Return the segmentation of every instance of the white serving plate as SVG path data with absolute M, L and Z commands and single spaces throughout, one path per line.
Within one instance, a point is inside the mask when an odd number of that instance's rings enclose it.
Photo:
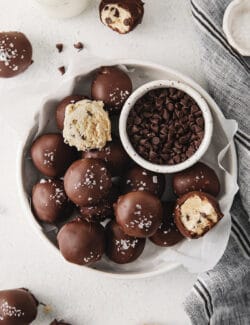
M 17 161 L 17 179 L 19 192 L 22 205 L 24 209 L 24 213 L 34 230 L 36 230 L 39 236 L 50 248 L 47 252 L 54 251 L 58 258 L 63 258 L 55 244 L 55 236 L 53 227 L 46 228 L 41 226 L 37 221 L 33 215 L 30 208 L 30 197 L 31 185 L 35 183 L 39 176 L 28 157 L 28 153 L 34 136 L 45 128 L 47 132 L 55 130 L 51 125 L 55 123 L 52 117 L 55 105 L 60 100 L 73 92 L 86 93 L 85 89 L 89 89 L 91 77 L 91 72 L 101 65 L 125 65 L 129 71 L 133 71 L 133 81 L 134 89 L 146 82 L 158 79 L 169 79 L 183 82 L 196 89 L 207 102 L 211 110 L 213 116 L 215 128 L 219 134 L 213 140 L 213 145 L 224 147 L 226 139 L 226 135 L 222 128 L 225 118 L 213 99 L 209 96 L 207 92 L 191 79 L 174 70 L 168 68 L 157 64 L 135 60 L 113 60 L 113 61 L 93 63 L 86 68 L 77 68 L 77 73 L 73 71 L 74 77 L 64 81 L 61 86 L 44 99 L 37 111 L 44 111 L 44 116 L 40 122 L 38 130 L 38 116 L 35 117 L 34 125 L 28 130 L 20 145 Z M 132 263 L 125 265 L 118 265 L 109 261 L 105 257 L 99 262 L 92 267 L 85 267 L 87 270 L 115 278 L 126 279 L 131 279 L 149 277 L 169 271 L 181 264 L 169 260 L 161 259 L 161 255 L 167 248 L 161 248 L 148 241 L 145 250 L 139 259 Z M 235 147 L 232 141 L 228 148 L 225 161 L 223 165 L 227 172 L 222 181 L 224 189 L 229 189 L 232 178 L 236 184 L 237 172 L 237 163 Z M 226 232 L 226 236 L 229 237 L 231 222 L 222 222 L 210 232 L 222 231 Z M 220 247 L 217 259 L 222 255 L 226 247 L 226 242 Z M 227 207 L 229 212 L 235 193 L 230 196 L 230 203 Z M 217 171 L 222 178 L 223 171 Z M 209 152 L 213 153 L 213 148 L 209 148 Z M 83 267 L 76 265 L 72 265 L 72 267 Z M 157 263 L 155 263 L 155 257 L 157 257 Z

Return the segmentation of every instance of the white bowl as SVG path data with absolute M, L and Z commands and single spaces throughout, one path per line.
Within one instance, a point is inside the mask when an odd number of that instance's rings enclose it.
M 178 81 L 162 80 L 157 80 L 145 84 L 140 87 L 133 92 L 124 105 L 121 113 L 119 123 L 119 127 L 120 137 L 123 145 L 128 154 L 136 163 L 142 167 L 157 173 L 173 173 L 181 171 L 193 165 L 200 160 L 207 150 L 210 144 L 212 136 L 213 130 L 213 121 L 211 113 L 206 101 L 198 92 L 191 87 L 183 83 Z M 168 88 L 172 87 L 183 91 L 193 98 L 201 110 L 202 112 L 205 124 L 204 137 L 199 147 L 195 153 L 185 161 L 178 164 L 172 165 L 161 165 L 152 163 L 148 161 L 143 158 L 136 152 L 131 143 L 128 136 L 127 131 L 127 121 L 130 111 L 138 100 L 143 96 L 149 91 L 155 89 L 164 88 Z

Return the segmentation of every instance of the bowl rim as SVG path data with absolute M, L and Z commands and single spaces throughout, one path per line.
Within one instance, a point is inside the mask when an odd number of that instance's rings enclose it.
M 131 94 L 125 103 L 120 114 L 119 125 L 119 134 L 124 148 L 133 161 L 142 167 L 154 172 L 167 174 L 181 171 L 190 167 L 200 160 L 207 150 L 211 142 L 213 130 L 213 119 L 208 105 L 204 98 L 192 87 L 182 82 L 165 79 L 166 80 L 155 80 L 142 85 Z M 169 88 L 172 87 L 183 91 L 191 97 L 192 97 L 199 107 L 202 112 L 205 124 L 204 137 L 199 147 L 193 155 L 183 162 L 173 165 L 160 165 L 149 162 L 138 154 L 132 145 L 126 130 L 129 113 L 139 98 L 143 97 L 148 91 L 161 88 Z

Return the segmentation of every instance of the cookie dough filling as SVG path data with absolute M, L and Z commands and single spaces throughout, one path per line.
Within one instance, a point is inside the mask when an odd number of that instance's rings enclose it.
M 104 24 L 112 29 L 117 31 L 122 34 L 129 32 L 130 28 L 130 22 L 132 18 L 130 12 L 126 10 L 117 4 L 114 4 L 110 5 L 106 5 L 102 11 L 101 14 L 101 19 Z

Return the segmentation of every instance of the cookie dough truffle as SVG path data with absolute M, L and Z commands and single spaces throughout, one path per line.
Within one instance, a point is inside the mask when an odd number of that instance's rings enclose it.
M 206 193 L 202 192 L 195 191 L 185 194 L 178 199 L 175 209 L 175 223 L 177 227 L 183 236 L 191 238 L 198 238 L 202 236 L 206 233 L 218 223 L 223 216 L 218 203 L 214 197 Z
M 161 174 L 154 173 L 138 166 L 134 166 L 128 171 L 123 180 L 124 188 L 124 193 L 127 193 L 133 191 L 147 191 L 159 197 L 161 197 L 164 191 L 165 185 L 165 175 Z
M 8 78 L 13 77 L 25 71 L 32 63 L 32 47 L 30 42 L 24 34 L 20 32 L 0 32 L 0 77 L 4 78 Z
M 71 104 L 66 107 L 64 123 L 63 135 L 65 142 L 70 146 L 74 146 L 79 151 L 83 151 L 93 149 L 101 149 L 105 146 L 107 142 L 112 140 L 111 137 L 111 123 L 107 112 L 103 108 L 103 102 L 99 101 L 93 101 L 84 99 L 86 100 L 79 101 L 74 104 Z
M 173 185 L 174 191 L 178 196 L 182 195 L 191 191 L 202 191 L 210 194 L 216 197 L 220 191 L 220 183 L 218 178 L 216 174 L 213 169 L 209 167 L 203 163 L 199 162 L 191 167 L 181 172 L 176 173 L 173 177 Z
M 106 198 L 112 186 L 111 175 L 110 175 L 104 162 L 101 160 L 89 158 L 79 160 L 75 161 L 69 168 L 66 173 L 64 179 L 64 185 L 67 196 L 78 206 L 89 206 L 98 205 L 99 201 Z
M 142 253 L 144 249 L 145 245 L 145 238 L 141 238 L 131 237 L 125 234 L 119 226 L 115 221 L 110 221 L 106 226 L 105 230 L 106 234 L 107 243 L 106 244 L 106 254 L 110 260 L 114 262 L 119 264 L 123 264 L 130 263 L 136 260 Z
M 46 176 L 51 177 L 58 177 L 63 176 L 64 172 L 69 166 L 76 158 L 76 151 L 65 144 L 63 138 L 61 134 L 45 134 L 36 139 L 33 143 L 31 149 L 31 157 L 35 166 L 40 172 Z
M 53 223 L 62 218 L 69 212 L 70 204 L 67 196 L 64 190 L 63 182 L 59 180 L 55 180 L 47 179 L 49 180 L 41 179 L 40 182 L 33 186 L 32 193 L 32 204 L 33 210 L 37 218 L 41 221 L 49 223 Z
M 157 197 L 153 195 L 148 192 L 136 191 L 138 192 L 131 192 L 127 194 L 120 197 L 114 207 L 115 214 L 117 222 L 122 229 L 127 235 L 135 237 L 143 238 L 152 236 L 157 230 L 161 223 L 162 219 L 162 205 L 160 201 Z
M 164 202 L 163 205 L 163 217 L 162 222 L 160 226 L 157 230 L 156 232 L 150 239 L 153 243 L 159 246 L 166 247 L 172 246 L 183 240 L 183 236 L 182 235 L 177 228 L 174 222 L 174 211 L 175 203 L 173 202 Z
M 84 206 L 80 207 L 80 212 L 83 218 L 89 221 L 95 221 L 99 222 L 103 221 L 108 218 L 111 218 L 113 215 L 113 209 L 112 204 L 107 200 L 105 200 L 100 203 L 100 204 L 92 206 Z
M 72 263 L 80 265 L 89 265 L 101 259 L 102 256 L 105 250 L 105 235 L 104 228 L 99 223 L 95 223 L 89 222 L 80 218 L 77 218 L 70 222 L 69 222 L 62 227 L 57 236 L 59 248 L 62 254 L 66 260 Z
M 91 90 L 92 98 L 96 100 L 100 100 L 104 102 L 105 108 L 110 112 L 115 113 L 119 113 L 123 105 L 132 92 L 132 84 L 131 80 L 127 74 L 122 70 L 114 66 L 108 66 L 106 67 L 102 67 L 98 69 L 95 77 L 92 83 Z
M 37 315 L 37 307 L 38 303 L 34 296 L 26 289 L 14 289 L 8 290 L 0 291 L 0 323 L 7 325 L 27 325 L 33 322 Z
M 113 30 L 121 34 L 125 34 L 133 30 L 137 25 L 141 23 L 144 13 L 144 3 L 140 0 L 102 0 L 99 8 L 100 14 L 100 18 L 103 24 L 107 26 Z

